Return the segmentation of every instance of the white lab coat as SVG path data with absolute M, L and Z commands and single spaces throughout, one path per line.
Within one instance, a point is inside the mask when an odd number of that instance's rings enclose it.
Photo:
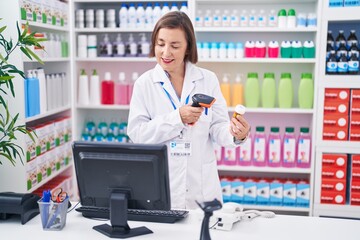
M 171 196 L 171 207 L 185 209 L 198 207 L 195 201 L 210 201 L 216 198 L 222 201 L 222 193 L 217 168 L 217 164 L 212 141 L 224 146 L 236 146 L 229 131 L 230 121 L 225 99 L 222 95 L 216 75 L 212 72 L 198 67 L 188 62 L 186 66 L 185 75 L 181 98 L 178 98 L 169 79 L 160 65 L 146 72 L 137 79 L 133 89 L 128 122 L 128 134 L 133 143 L 162 143 L 167 144 L 169 150 L 169 142 L 181 139 L 191 143 L 192 153 L 191 157 L 174 158 L 169 155 L 169 172 Z M 206 115 L 205 110 L 194 126 L 184 125 L 181 120 L 178 107 L 184 106 L 189 95 L 189 104 L 193 103 L 191 97 L 198 92 L 215 97 L 215 102 Z M 165 90 L 169 93 L 176 108 L 175 110 Z

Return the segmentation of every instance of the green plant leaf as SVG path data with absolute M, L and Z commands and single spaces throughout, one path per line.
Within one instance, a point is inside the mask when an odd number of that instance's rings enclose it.
M 44 64 L 42 60 L 34 53 L 27 47 L 25 47 L 26 49 L 32 57 L 34 57 L 39 63 Z
M 21 34 L 21 32 L 19 26 L 18 21 L 16 21 L 17 32 L 18 34 L 18 38 L 20 38 Z
M 21 46 L 20 49 L 31 61 L 32 59 L 32 58 L 25 48 Z
M 20 37 L 20 39 L 23 39 L 26 35 L 28 31 L 29 25 L 29 24 L 27 21 L 25 25 L 24 23 L 24 29 Z
M 10 161 L 13 166 L 15 166 L 15 160 L 12 159 L 11 156 L 8 155 L 4 153 L 0 152 L 0 155 L 6 158 Z M 2 164 L 2 162 L 0 161 L 1 166 Z
M 0 28 L 0 33 L 1 33 L 5 30 L 7 26 L 4 26 Z
M 15 77 L 13 76 L 0 76 L 0 80 L 2 80 L 7 81 L 12 79 L 13 78 Z
M 17 113 L 14 118 L 13 118 L 8 126 L 7 131 L 13 131 L 14 126 L 19 116 L 19 113 Z

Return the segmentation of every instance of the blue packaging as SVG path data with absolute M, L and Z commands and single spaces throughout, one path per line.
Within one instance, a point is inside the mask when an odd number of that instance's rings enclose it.
M 308 183 L 304 181 L 300 181 L 296 186 L 296 206 L 303 207 L 309 207 L 310 197 L 310 188 L 309 183 Z
M 342 0 L 329 0 L 329 7 L 343 7 L 344 5 L 344 1 Z
M 29 117 L 34 116 L 40 114 L 40 98 L 39 85 L 39 81 L 37 78 L 33 77 L 33 75 L 32 71 L 29 71 L 28 77 L 27 80 L 28 83 L 27 84 L 28 112 Z
M 257 193 L 256 200 L 257 204 L 268 205 L 270 201 L 270 186 L 268 182 L 264 180 L 260 180 L 262 181 L 257 182 Z
M 27 88 L 28 90 L 28 80 L 26 77 L 24 80 L 24 91 L 25 99 L 24 97 L 25 105 L 25 116 L 26 118 L 29 117 L 28 101 L 29 101 L 28 97 L 28 93 Z
M 257 190 L 257 186 L 256 182 L 251 179 L 250 179 L 244 182 L 244 194 L 243 203 L 251 204 L 255 204 L 256 202 Z
M 244 184 L 242 180 L 237 178 L 238 179 L 234 179 L 231 183 L 231 201 L 234 202 L 241 203 L 243 202 L 244 194 Z
M 286 206 L 295 206 L 296 202 L 296 184 L 291 181 L 288 181 L 283 184 L 283 205 Z
M 348 7 L 359 6 L 360 4 L 360 0 L 344 0 L 344 7 Z
M 223 200 L 225 202 L 229 202 L 231 199 L 231 193 L 232 195 L 231 188 L 231 181 L 227 178 L 222 178 L 220 182 L 222 190 Z
M 274 180 L 274 181 L 270 183 L 270 200 L 269 198 L 270 205 L 282 205 L 283 203 L 283 183 L 279 182 L 281 181 Z

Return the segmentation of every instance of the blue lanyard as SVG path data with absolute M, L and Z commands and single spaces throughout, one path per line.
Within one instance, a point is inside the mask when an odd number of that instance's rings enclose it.
M 163 87 L 164 82 L 161 82 L 162 87 L 164 91 L 168 97 L 175 111 L 177 108 L 171 97 L 171 96 L 167 90 Z M 190 95 L 188 95 L 186 99 L 185 104 L 188 104 Z

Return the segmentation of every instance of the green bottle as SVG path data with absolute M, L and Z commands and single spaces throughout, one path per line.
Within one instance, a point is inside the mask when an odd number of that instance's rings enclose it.
M 245 87 L 245 103 L 246 107 L 251 108 L 255 108 L 259 107 L 260 101 L 260 87 L 258 78 L 258 74 L 254 72 L 250 72 L 252 73 L 248 73 L 248 75 Z
M 261 97 L 262 107 L 267 108 L 274 108 L 276 103 L 276 83 L 274 75 L 274 73 L 265 73 L 262 85 L 262 90 Z
M 281 76 L 279 83 L 278 94 L 278 98 L 279 108 L 291 108 L 293 103 L 293 86 L 292 82 L 291 75 L 290 73 L 282 73 Z
M 314 84 L 311 73 L 302 73 L 298 92 L 298 97 L 299 107 L 305 109 L 312 109 L 313 107 L 314 93 Z

